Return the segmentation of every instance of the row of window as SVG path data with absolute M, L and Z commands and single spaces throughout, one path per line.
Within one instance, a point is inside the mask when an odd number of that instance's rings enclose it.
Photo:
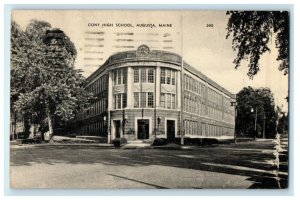
M 190 120 L 185 120 L 184 123 L 185 133 L 186 135 L 197 136 L 213 137 L 228 136 L 233 136 L 234 132 L 234 129 L 220 126 L 209 124 L 199 122 Z
M 175 94 L 167 93 L 161 93 L 161 99 L 160 106 L 163 108 L 171 109 L 175 109 L 176 106 L 174 105 L 176 105 L 175 102 L 176 95 Z
M 222 95 L 210 88 L 208 88 L 208 100 L 218 105 L 222 106 L 223 101 L 222 99 Z
M 233 114 L 234 112 L 234 108 L 235 110 L 234 106 L 231 105 L 231 103 L 230 99 L 226 98 L 223 98 L 223 107 L 229 112 Z
M 198 115 L 202 115 L 202 116 L 207 114 L 206 107 L 206 105 L 199 100 L 201 99 L 197 100 L 197 98 L 190 98 L 185 96 L 184 99 L 184 111 L 197 114 Z
M 154 68 L 137 67 L 136 66 L 133 70 L 134 74 L 134 83 L 140 83 L 138 82 L 146 83 L 146 82 L 150 83 L 154 83 Z
M 87 90 L 90 92 L 95 93 L 93 94 L 98 94 L 106 90 L 107 88 L 107 86 L 108 80 L 106 75 L 105 75 L 101 77 L 88 86 Z
M 176 79 L 176 75 L 175 70 L 171 69 L 161 68 L 161 75 L 160 80 L 161 78 L 161 84 L 166 84 L 175 85 Z
M 147 67 L 134 67 L 133 70 L 133 82 L 136 83 L 142 82 L 143 83 L 154 83 L 155 77 L 155 69 L 150 67 L 146 68 Z M 175 85 L 176 81 L 176 75 L 175 70 L 171 69 L 161 68 L 161 84 L 166 84 Z M 113 71 L 113 85 L 127 84 L 127 74 L 128 76 L 127 68 L 122 68 L 124 69 L 117 69 Z
M 106 135 L 106 131 L 105 126 L 106 126 L 103 120 L 99 121 L 85 125 L 81 128 L 80 132 L 82 132 L 84 134 L 99 136 L 104 136 Z
M 233 115 L 229 113 L 224 112 L 224 121 L 229 123 L 233 123 L 235 120 L 235 119 L 234 115 Z
M 209 117 L 214 119 L 217 120 L 221 120 L 219 121 L 223 120 L 223 116 L 222 113 L 224 113 L 220 110 L 213 107 L 207 106 L 208 111 L 208 115 Z
M 115 85 L 126 84 L 127 82 L 127 68 L 123 68 L 121 69 L 117 69 L 113 71 L 113 85 Z
M 108 99 L 104 98 L 96 101 L 91 104 L 88 109 L 85 110 L 85 112 L 81 111 L 81 112 L 76 113 L 76 117 L 79 119 L 84 119 L 82 118 L 98 115 L 106 111 L 107 109 L 107 100 Z
M 224 117 L 223 115 L 223 111 L 210 106 L 205 106 L 207 105 L 200 101 L 202 100 L 196 98 L 192 98 L 185 96 L 184 99 L 184 111 L 187 112 L 193 113 L 202 116 L 207 116 L 216 120 L 222 121 L 223 120 L 227 122 L 232 123 L 234 122 L 234 116 L 233 114 L 229 114 L 224 112 Z
M 127 94 L 125 93 L 117 93 L 119 94 L 114 94 L 114 109 L 119 109 L 126 108 L 127 106 Z
M 134 108 L 153 108 L 154 106 L 154 93 L 152 92 L 134 92 Z
M 208 124 L 208 134 L 207 136 L 217 137 L 224 136 L 233 136 L 234 134 L 234 129 L 230 128 L 224 127 Z
M 184 75 L 184 86 L 185 90 L 191 91 L 197 93 L 202 96 L 205 96 L 206 92 L 206 86 L 201 82 L 187 75 Z

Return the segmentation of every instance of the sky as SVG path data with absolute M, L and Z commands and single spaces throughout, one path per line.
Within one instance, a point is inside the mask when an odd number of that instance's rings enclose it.
M 78 53 L 75 63 L 75 68 L 82 69 L 85 77 L 89 76 L 93 72 L 111 55 L 117 52 L 129 50 L 136 50 L 141 44 L 145 44 L 150 47 L 150 50 L 167 50 L 182 55 L 185 61 L 203 73 L 228 90 L 233 93 L 237 93 L 244 87 L 251 86 L 256 88 L 261 87 L 269 87 L 274 95 L 275 104 L 287 111 L 288 107 L 285 98 L 288 92 L 288 75 L 284 76 L 278 69 L 279 64 L 276 60 L 277 54 L 274 39 L 269 43 L 271 52 L 264 54 L 261 58 L 260 63 L 261 69 L 255 77 L 251 80 L 247 75 L 247 62 L 242 62 L 241 68 L 235 69 L 233 62 L 237 52 L 234 52 L 231 47 L 231 38 L 226 39 L 226 29 L 228 18 L 225 11 L 111 11 L 94 11 L 70 10 L 58 11 L 34 10 L 20 10 L 12 12 L 12 20 L 14 20 L 24 29 L 31 19 L 43 20 L 49 22 L 53 28 L 59 28 L 64 31 L 75 45 Z M 160 24 L 165 27 L 159 27 Z

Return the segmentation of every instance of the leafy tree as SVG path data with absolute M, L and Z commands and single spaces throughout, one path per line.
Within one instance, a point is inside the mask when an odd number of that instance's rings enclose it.
M 58 118 L 64 122 L 74 117 L 76 110 L 88 104 L 91 96 L 84 88 L 85 80 L 80 70 L 74 70 L 74 63 L 77 53 L 74 45 L 62 30 L 56 29 L 52 29 L 49 23 L 41 21 L 33 20 L 26 28 L 25 33 L 25 38 L 13 45 L 20 46 L 26 50 L 17 53 L 26 60 L 22 63 L 17 60 L 15 64 L 16 68 L 12 68 L 11 75 L 15 77 L 11 80 L 16 90 L 17 100 L 13 102 L 15 110 L 24 114 L 30 114 L 26 118 L 31 120 L 32 123 L 42 123 L 43 119 L 47 119 L 50 137 L 53 135 L 53 124 L 54 118 Z M 16 55 L 16 60 L 20 57 Z
M 13 135 L 17 134 L 16 133 L 16 126 L 17 122 L 23 121 L 25 129 L 25 136 L 29 136 L 29 128 L 30 128 L 29 124 L 28 111 L 24 111 L 23 113 L 18 113 L 14 106 L 19 97 L 19 93 L 24 93 L 32 88 L 32 86 L 30 86 L 30 82 L 25 81 L 29 79 L 30 69 L 28 66 L 30 62 L 27 55 L 30 48 L 31 43 L 26 33 L 21 29 L 17 23 L 12 22 L 11 27 L 11 80 L 10 84 L 11 88 L 10 98 L 11 120 L 13 123 Z
M 286 134 L 288 131 L 288 114 L 286 115 L 287 114 L 283 111 L 282 110 L 280 107 L 277 107 L 277 112 L 280 117 L 279 117 L 278 121 L 277 132 L 280 134 Z
M 276 128 L 277 114 L 275 110 L 275 105 L 273 95 L 269 88 L 263 88 L 255 89 L 251 87 L 244 87 L 237 95 L 237 119 L 236 123 L 237 131 L 239 135 L 245 135 L 253 137 L 256 137 L 265 130 L 265 136 L 270 138 L 274 137 L 276 132 Z M 255 129 L 255 120 L 256 122 L 256 132 Z
M 259 61 L 262 54 L 266 52 L 270 52 L 269 43 L 273 35 L 275 38 L 275 43 L 278 50 L 278 55 L 277 60 L 280 61 L 279 70 L 284 72 L 284 74 L 288 74 L 289 62 L 289 13 L 285 11 L 229 11 L 225 14 L 229 15 L 229 20 L 227 26 L 227 39 L 231 36 L 233 37 L 232 44 L 233 50 L 238 52 L 237 56 L 233 62 L 236 68 L 240 67 L 242 59 L 243 60 L 249 61 L 248 68 L 248 76 L 251 78 L 259 72 L 260 68 Z

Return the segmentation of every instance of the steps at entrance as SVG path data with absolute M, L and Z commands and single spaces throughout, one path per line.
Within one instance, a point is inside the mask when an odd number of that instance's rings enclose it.
M 144 144 L 142 143 L 146 144 L 150 144 L 152 142 L 149 140 L 129 140 L 128 143 L 131 144 Z
M 131 140 L 133 141 L 128 141 L 128 143 L 121 148 L 128 149 L 144 148 L 145 148 L 149 147 L 150 149 L 151 144 L 149 140 Z

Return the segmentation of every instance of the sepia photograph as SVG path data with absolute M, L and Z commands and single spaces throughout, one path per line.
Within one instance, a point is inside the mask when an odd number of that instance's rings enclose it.
M 143 10 L 22 10 L 14 9 L 11 13 L 10 36 L 10 121 L 9 184 L 11 189 L 279 189 L 289 189 L 289 105 L 290 15 L 289 10 Z

